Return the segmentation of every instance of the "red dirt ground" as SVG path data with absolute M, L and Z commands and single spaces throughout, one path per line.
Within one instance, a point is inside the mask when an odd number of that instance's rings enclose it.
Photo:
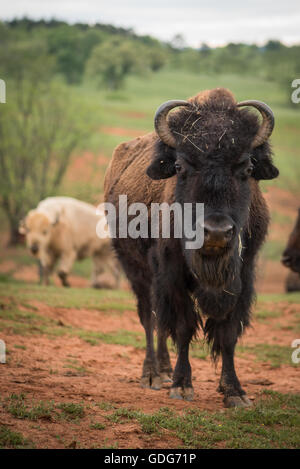
M 99 130 L 102 132 L 109 135 L 122 136 L 130 137 L 135 138 L 133 137 L 138 137 L 147 133 L 147 131 L 145 130 L 137 130 L 129 128 L 117 127 L 110 127 L 104 126 Z
M 143 350 L 132 347 L 102 343 L 93 346 L 76 337 L 49 337 L 45 335 L 25 336 L 15 335 L 9 330 L 1 334 L 11 352 L 7 365 L 1 365 L 1 400 L 13 393 L 26 393 L 26 399 L 62 402 L 75 402 L 90 406 L 79 425 L 65 421 L 46 420 L 41 423 L 18 419 L 11 416 L 4 407 L 0 407 L 0 424 L 4 424 L 30 438 L 38 448 L 62 448 L 79 446 L 88 448 L 117 442 L 119 448 L 176 448 L 180 442 L 176 438 L 149 436 L 142 432 L 138 424 L 130 422 L 121 425 L 107 422 L 101 409 L 95 407 L 95 403 L 108 402 L 117 407 L 137 408 L 150 413 L 165 406 L 178 411 L 194 408 L 212 411 L 224 411 L 222 398 L 216 391 L 221 366 L 215 368 L 209 359 L 191 358 L 195 398 L 191 403 L 168 399 L 168 385 L 158 392 L 140 388 L 139 381 L 144 354 Z M 259 362 L 253 355 L 237 355 L 236 362 L 239 377 L 250 398 L 255 400 L 264 387 L 282 392 L 298 393 L 300 389 L 299 368 L 287 365 L 274 369 L 269 363 Z M 100 331 L 106 333 L 122 330 L 143 332 L 135 311 L 126 311 L 119 315 L 84 309 L 53 308 L 39 302 L 31 302 L 38 310 L 39 315 L 58 320 L 61 327 L 72 326 L 91 331 Z M 296 333 L 288 328 L 300 311 L 300 305 L 283 302 L 267 306 L 281 312 L 280 318 L 271 318 L 266 322 L 255 321 L 243 338 L 241 345 L 254 345 L 260 343 L 283 345 L 289 347 Z M 265 195 L 271 210 L 291 217 L 291 222 L 285 225 L 272 222 L 270 228 L 270 239 L 286 239 L 291 230 L 299 203 L 297 199 L 288 192 L 273 187 Z M 284 280 L 288 271 L 277 262 L 259 260 L 257 272 L 257 290 L 262 293 L 279 293 L 284 291 Z M 95 162 L 95 156 L 87 153 L 75 159 L 67 178 L 90 180 L 93 176 L 93 171 L 87 163 Z M 37 282 L 37 270 L 31 266 L 23 266 L 14 274 L 15 278 L 30 282 Z M 144 132 L 115 128 L 101 128 L 108 134 L 137 136 Z M 86 287 L 89 280 L 74 275 L 69 279 L 73 286 Z M 6 259 L 0 265 L 0 272 L 9 272 L 15 269 L 15 262 Z M 67 368 L 65 363 L 70 359 L 75 360 L 85 371 L 78 371 Z M 107 426 L 102 431 L 89 428 L 92 421 L 103 423 Z M 99 165 L 106 165 L 108 160 L 104 155 L 97 155 Z M 174 366 L 176 357 L 172 352 L 171 357 Z M 14 346 L 26 347 L 21 349 Z
M 141 410 L 150 413 L 165 406 L 178 411 L 194 408 L 211 411 L 223 411 L 222 398 L 216 391 L 221 366 L 215 368 L 208 357 L 206 360 L 191 358 L 195 398 L 192 403 L 168 399 L 168 385 L 158 392 L 140 388 L 139 381 L 145 351 L 129 346 L 125 346 L 102 343 L 92 346 L 78 338 L 64 336 L 52 338 L 45 336 L 28 337 L 10 334 L 9 331 L 2 335 L 10 352 L 8 364 L 1 366 L 1 397 L 6 397 L 13 393 L 26 393 L 27 400 L 83 403 L 91 408 L 86 410 L 86 416 L 76 425 L 61 421 L 46 421 L 37 426 L 31 421 L 14 419 L 3 407 L 0 411 L 0 423 L 11 426 L 35 442 L 36 447 L 64 447 L 76 439 L 84 447 L 91 447 L 94 443 L 99 447 L 107 439 L 111 442 L 118 442 L 118 448 L 176 447 L 178 441 L 171 442 L 163 439 L 148 441 L 147 436 L 142 433 L 137 424 L 107 424 L 103 413 L 95 408 L 95 403 L 108 402 L 115 406 Z M 274 368 L 269 364 L 256 361 L 255 356 L 237 355 L 236 362 L 239 377 L 250 398 L 255 400 L 263 388 L 295 393 L 299 392 L 300 386 L 299 369 L 288 365 Z M 54 308 L 38 302 L 31 302 L 38 310 L 40 315 L 57 320 L 62 328 L 67 325 L 106 333 L 123 330 L 142 332 L 136 313 L 132 311 L 126 311 L 121 315 L 113 315 L 97 311 L 80 309 Z M 251 345 L 261 343 L 289 345 L 295 337 L 293 332 L 281 328 L 278 333 L 278 323 L 282 326 L 290 324 L 296 313 L 300 313 L 300 305 L 291 305 L 283 302 L 274 306 L 282 312 L 280 319 L 272 318 L 267 323 L 255 322 L 252 328 L 247 331 L 242 341 L 242 345 Z M 91 430 L 89 424 L 94 421 L 106 423 L 106 430 Z M 77 371 L 68 368 L 68 360 L 76 360 L 76 364 L 85 370 Z M 58 442 L 55 435 L 63 435 L 64 442 Z M 176 356 L 172 353 L 171 358 L 174 366 Z M 23 350 L 15 348 L 16 345 L 27 348 Z

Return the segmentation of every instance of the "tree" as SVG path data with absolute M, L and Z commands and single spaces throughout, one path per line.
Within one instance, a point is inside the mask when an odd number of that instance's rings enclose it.
M 171 39 L 171 43 L 172 48 L 180 50 L 182 50 L 187 47 L 187 44 L 185 39 L 183 35 L 181 34 L 177 34 Z
M 64 85 L 55 81 L 51 75 L 52 61 L 33 45 L 27 46 L 12 43 L 7 51 L 0 58 L 5 73 L 4 77 L 7 83 L 7 103 L 0 105 L 0 203 L 8 218 L 10 226 L 10 243 L 15 244 L 18 240 L 18 225 L 21 218 L 42 199 L 49 195 L 55 194 L 68 165 L 72 152 L 84 137 L 86 130 L 82 124 L 81 116 L 71 103 L 71 96 Z
M 89 56 L 92 48 L 102 40 L 103 34 L 95 29 L 85 31 L 78 26 L 64 25 L 49 31 L 46 36 L 48 52 L 56 58 L 56 70 L 63 75 L 68 83 L 80 83 L 83 75 L 86 61 Z
M 108 88 L 112 90 L 116 90 L 122 86 L 126 77 L 131 73 L 136 72 L 140 70 L 142 61 L 137 51 L 134 43 L 128 40 L 124 40 L 120 38 L 114 38 L 104 42 L 94 48 L 88 61 L 86 70 L 88 76 L 96 79 L 99 85 L 102 83 Z

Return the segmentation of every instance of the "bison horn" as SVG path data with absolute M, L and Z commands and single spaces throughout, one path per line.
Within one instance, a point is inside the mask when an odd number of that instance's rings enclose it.
M 238 102 L 237 106 L 240 107 L 247 106 L 251 106 L 257 109 L 261 113 L 263 120 L 261 125 L 252 143 L 251 148 L 255 148 L 261 145 L 266 142 L 272 133 L 274 126 L 274 115 L 270 107 L 266 104 L 260 101 L 254 100 L 250 100 L 246 101 Z
M 186 106 L 190 104 L 188 101 L 182 100 L 170 100 L 160 105 L 156 112 L 154 120 L 154 124 L 156 132 L 162 141 L 167 145 L 173 148 L 177 147 L 176 146 L 176 140 L 174 136 L 169 127 L 167 117 L 169 112 L 174 108 L 180 106 Z

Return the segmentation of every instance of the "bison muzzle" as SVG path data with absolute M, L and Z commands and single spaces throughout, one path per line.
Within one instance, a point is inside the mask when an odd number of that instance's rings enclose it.
M 290 269 L 290 273 L 287 278 L 286 283 L 286 291 L 290 292 L 295 291 L 300 291 L 300 207 L 298 210 L 298 215 L 293 229 L 289 237 L 287 245 L 283 253 L 281 260 L 284 266 Z

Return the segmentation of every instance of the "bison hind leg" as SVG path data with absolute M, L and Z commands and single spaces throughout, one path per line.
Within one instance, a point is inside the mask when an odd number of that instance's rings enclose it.
M 155 325 L 155 316 L 152 311 L 150 291 L 144 286 L 148 284 L 139 285 L 135 282 L 134 289 L 138 299 L 138 312 L 140 321 L 144 328 L 146 337 L 146 354 L 143 366 L 142 375 L 140 383 L 142 388 L 150 388 L 154 390 L 159 390 L 162 386 L 162 380 L 160 375 L 158 362 L 155 351 L 153 334 Z

